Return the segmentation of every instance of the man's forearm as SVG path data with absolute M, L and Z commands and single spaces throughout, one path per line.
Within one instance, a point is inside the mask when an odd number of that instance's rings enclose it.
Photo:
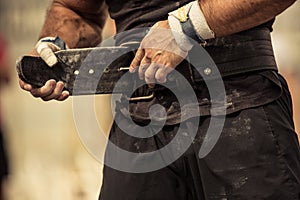
M 206 19 L 210 27 L 214 32 L 217 37 L 229 35 L 238 32 L 251 28 L 268 21 L 283 11 L 297 0 L 225 0 L 199 0 L 199 4 Z
M 99 1 L 93 0 L 89 1 L 71 0 L 54 0 L 48 10 L 45 22 L 39 37 L 58 36 L 62 38 L 70 48 L 81 47 L 90 47 L 98 45 L 101 41 L 101 35 L 102 31 L 107 15 L 106 6 L 103 1 Z

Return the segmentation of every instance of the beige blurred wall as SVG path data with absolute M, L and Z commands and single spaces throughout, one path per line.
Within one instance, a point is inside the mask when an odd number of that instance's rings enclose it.
M 1 100 L 6 129 L 5 138 L 7 142 L 11 167 L 11 174 L 6 185 L 6 189 L 9 200 L 36 200 L 40 199 L 51 200 L 57 200 L 80 199 L 84 200 L 97 199 L 101 182 L 101 171 L 102 165 L 93 154 L 88 151 L 78 135 L 73 117 L 73 103 L 71 98 L 62 103 L 58 102 L 44 102 L 31 96 L 25 92 L 19 89 L 17 75 L 15 69 L 15 62 L 21 55 L 25 54 L 31 50 L 36 42 L 40 28 L 41 28 L 49 0 L 16 0 L 12 1 L 8 0 L 0 0 L 0 27 L 7 39 L 11 56 L 12 78 L 11 84 L 1 92 Z M 95 98 L 95 104 L 100 112 L 96 115 L 106 133 L 111 123 L 111 117 L 109 100 L 109 96 L 101 96 Z M 105 36 L 108 37 L 114 29 L 111 25 L 107 25 L 105 30 Z M 90 119 L 82 119 L 82 123 L 88 124 Z M 105 141 L 99 141 L 99 144 L 105 145 Z M 91 138 L 92 141 L 97 139 Z
M 14 200 L 33 200 L 37 199 L 52 200 L 96 199 L 101 185 L 101 163 L 97 161 L 93 155 L 89 153 L 82 143 L 76 129 L 73 116 L 73 98 L 69 99 L 65 102 L 45 102 L 34 98 L 19 89 L 17 82 L 17 77 L 14 67 L 15 60 L 32 49 L 43 21 L 49 0 L 0 0 L 0 28 L 7 38 L 11 54 L 12 82 L 1 94 L 1 99 L 6 125 L 6 139 L 10 155 L 11 167 L 11 173 L 10 178 L 6 186 L 9 199 Z M 298 99 L 299 93 L 299 77 L 300 27 L 298 21 L 300 10 L 300 4 L 298 1 L 293 7 L 288 9 L 285 13 L 279 16 L 274 27 L 273 39 L 280 70 L 288 78 L 293 94 L 295 109 L 295 117 L 299 112 L 299 103 Z M 111 123 L 111 117 L 109 101 L 109 96 L 98 96 L 95 101 L 98 119 L 107 133 Z M 108 24 L 105 35 L 109 36 L 114 30 L 112 26 Z M 83 123 L 89 123 L 91 119 L 87 118 Z M 295 121 L 300 125 L 298 116 Z
M 300 3 L 298 0 L 293 6 L 289 8 L 276 19 L 276 23 L 274 25 L 274 30 L 272 35 L 274 50 L 280 73 L 283 74 L 287 81 L 290 88 L 291 93 L 293 101 L 294 115 L 294 119 L 297 132 L 300 138 L 300 88 L 299 90 L 300 82 L 300 25 L 299 21 L 300 13 Z

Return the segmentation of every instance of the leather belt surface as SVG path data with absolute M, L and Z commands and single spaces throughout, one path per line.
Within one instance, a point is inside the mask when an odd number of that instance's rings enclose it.
M 40 57 L 25 55 L 17 62 L 17 70 L 19 78 L 35 87 L 42 87 L 46 82 L 51 79 L 64 82 L 64 90 L 68 90 L 71 96 L 98 94 L 125 94 L 130 95 L 138 88 L 146 84 L 144 81 L 139 79 L 137 73 L 132 74 L 128 72 L 129 66 L 134 56 L 134 51 L 129 47 L 119 46 L 121 47 L 101 47 L 82 49 L 63 50 L 54 52 L 58 59 L 58 63 L 52 67 L 49 67 Z M 163 85 L 172 88 L 176 88 L 183 91 L 185 90 L 183 82 L 187 81 L 192 83 L 191 74 L 191 70 L 186 70 L 189 66 L 188 61 L 184 61 L 176 68 L 179 73 L 171 72 L 167 78 L 167 83 Z M 156 87 L 155 89 L 159 90 L 163 87 Z
M 70 91 L 70 95 L 100 94 L 121 93 L 132 88 L 133 80 L 124 80 L 118 84 L 118 87 L 115 87 L 116 82 L 128 71 L 128 67 L 133 58 L 134 54 L 128 47 L 97 47 L 95 48 L 64 50 L 54 52 L 58 59 L 58 63 L 54 66 L 50 68 L 40 57 L 30 56 L 25 55 L 17 62 L 17 71 L 20 79 L 36 87 L 41 87 L 50 79 L 64 82 L 64 90 Z
M 134 56 L 134 52 L 131 47 L 125 46 L 119 46 L 117 47 L 102 47 L 62 50 L 55 53 L 58 59 L 58 63 L 51 68 L 39 57 L 29 56 L 24 56 L 17 62 L 17 71 L 20 79 L 37 87 L 43 86 L 47 80 L 52 79 L 64 82 L 65 90 L 69 91 L 71 95 L 105 94 L 118 93 L 132 93 L 135 87 L 145 83 L 138 78 L 137 73 L 131 74 L 126 72 Z M 175 68 L 183 76 L 178 76 L 173 72 L 168 75 L 166 86 L 170 87 L 184 90 L 181 79 L 183 78 L 192 84 L 196 84 L 200 81 L 212 80 L 220 77 L 224 77 L 249 72 L 265 70 L 277 70 L 270 39 L 269 31 L 265 30 L 253 30 L 250 32 L 246 32 L 236 35 L 211 41 L 206 48 L 200 47 L 194 47 L 189 54 L 188 58 Z

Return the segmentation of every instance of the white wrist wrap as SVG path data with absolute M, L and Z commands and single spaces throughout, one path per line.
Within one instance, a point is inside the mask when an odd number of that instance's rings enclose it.
M 215 37 L 215 35 L 213 31 L 210 28 L 200 7 L 198 1 L 193 1 L 192 4 L 189 14 L 189 17 L 192 23 L 193 24 L 198 35 L 202 37 L 204 39 L 210 39 Z
M 175 17 L 173 15 L 169 15 L 168 19 L 169 23 L 169 24 L 171 28 L 172 33 L 179 47 L 184 51 L 189 51 L 193 46 L 193 45 L 190 41 L 188 37 L 183 31 L 179 20 Z
M 35 47 L 37 51 L 37 52 L 44 61 L 51 67 L 55 65 L 58 61 L 56 55 L 55 57 L 54 51 L 57 51 L 61 49 L 61 48 L 54 44 L 55 38 L 56 37 L 46 37 L 39 40 Z M 51 42 L 49 41 L 53 41 L 53 43 Z
M 183 20 L 190 20 L 193 25 L 198 36 L 199 36 L 205 40 L 208 39 L 214 38 L 215 36 L 214 32 L 211 30 L 205 18 L 199 5 L 198 0 L 196 0 L 185 5 L 177 10 L 175 10 L 169 13 L 168 21 L 176 41 L 181 49 L 187 51 L 191 49 L 193 45 L 192 44 L 189 40 L 188 36 L 185 35 L 182 29 L 181 22 Z

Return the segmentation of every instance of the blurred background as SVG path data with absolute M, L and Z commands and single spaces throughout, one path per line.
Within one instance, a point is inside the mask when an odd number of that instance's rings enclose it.
M 11 81 L 6 87 L 1 89 L 1 104 L 2 120 L 5 130 L 4 137 L 9 154 L 10 166 L 10 174 L 5 184 L 5 193 L 9 200 L 82 200 L 90 200 L 97 199 L 101 183 L 101 174 L 102 164 L 96 160 L 94 156 L 89 153 L 81 142 L 74 122 L 72 104 L 72 97 L 64 102 L 44 102 L 31 96 L 19 88 L 15 65 L 17 58 L 33 49 L 43 22 L 49 0 L 0 0 L 0 31 L 6 40 L 9 53 L 9 61 L 11 76 Z M 299 66 L 300 60 L 300 25 L 299 21 L 300 13 L 300 3 L 299 1 L 277 18 L 272 35 L 276 57 L 280 71 L 287 79 L 293 96 L 295 122 L 298 130 L 300 126 L 299 108 L 300 104 L 299 99 L 300 95 L 299 84 L 300 70 Z M 106 134 L 112 122 L 110 108 L 110 96 L 97 96 L 95 101 L 98 110 L 97 117 Z M 104 38 L 111 36 L 115 31 L 113 21 L 109 19 L 105 27 Z

